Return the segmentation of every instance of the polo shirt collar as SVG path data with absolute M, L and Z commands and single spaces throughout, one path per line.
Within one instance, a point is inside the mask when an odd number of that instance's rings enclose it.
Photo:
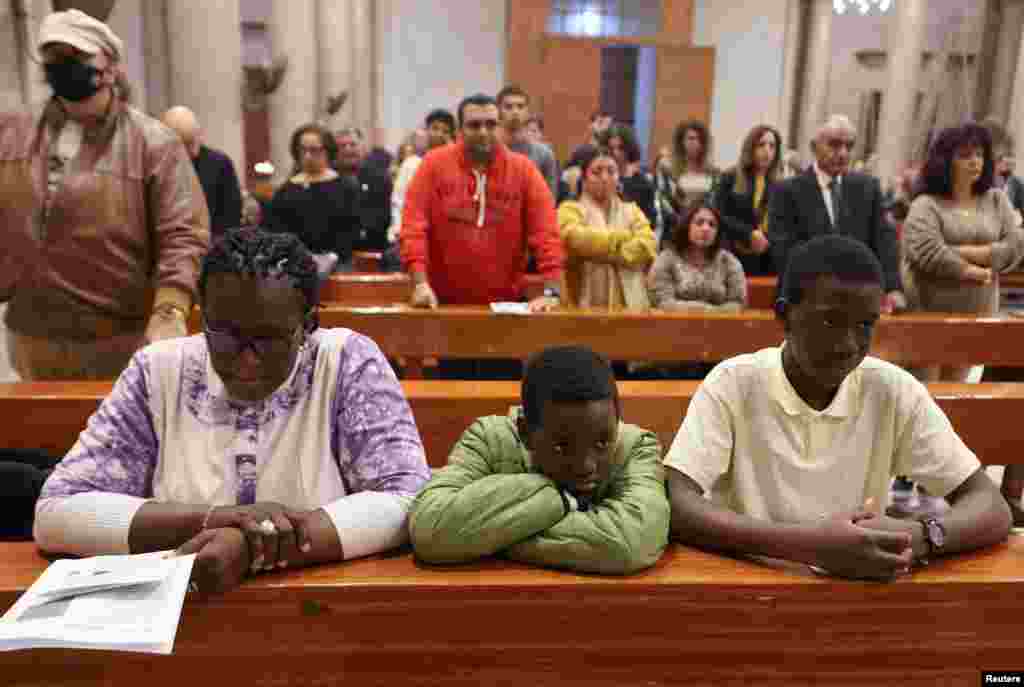
M 839 419 L 849 418 L 854 412 L 860 387 L 860 365 L 844 379 L 831 403 L 823 411 L 818 411 L 808 405 L 799 395 L 793 387 L 785 373 L 782 362 L 782 354 L 785 343 L 775 351 L 770 359 L 770 370 L 768 392 L 772 399 L 780 405 L 785 413 L 790 416 L 821 415 Z

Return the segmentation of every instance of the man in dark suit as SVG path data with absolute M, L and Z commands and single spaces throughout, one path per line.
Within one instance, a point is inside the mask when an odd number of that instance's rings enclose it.
M 195 114 L 185 106 L 174 106 L 162 116 L 162 121 L 179 135 L 191 158 L 206 199 L 210 215 L 211 238 L 215 238 L 229 228 L 238 227 L 241 222 L 242 210 L 242 198 L 239 181 L 231 159 L 225 154 L 203 144 L 201 128 Z
M 341 174 L 351 176 L 358 186 L 358 213 L 360 220 L 359 234 L 353 245 L 354 250 L 371 251 L 383 251 L 389 247 L 388 230 L 391 223 L 391 199 L 393 184 L 389 171 L 378 167 L 368 160 L 365 138 L 362 131 L 355 127 L 346 127 L 336 132 L 335 136 L 338 146 L 338 159 L 336 169 Z
M 856 238 L 872 249 L 883 266 L 885 287 L 889 309 L 900 310 L 907 306 L 902 290 L 898 239 L 894 227 L 885 219 L 883 194 L 878 180 L 870 176 L 849 171 L 856 132 L 848 118 L 834 115 L 818 131 L 811 144 L 816 160 L 811 169 L 780 184 L 771 198 L 768 227 L 770 244 L 781 284 L 790 251 L 799 244 L 821 234 L 836 233 Z

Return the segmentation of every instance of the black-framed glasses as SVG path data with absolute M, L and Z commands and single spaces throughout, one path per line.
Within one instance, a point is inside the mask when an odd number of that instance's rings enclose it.
M 232 330 L 211 328 L 204 317 L 203 322 L 203 328 L 210 350 L 217 354 L 237 356 L 250 347 L 259 358 L 284 356 L 290 353 L 298 331 L 302 329 L 301 325 L 286 336 L 266 336 L 262 337 L 246 336 Z
M 499 122 L 495 119 L 487 119 L 485 120 L 479 120 L 469 121 L 464 124 L 465 128 L 471 131 L 478 131 L 482 129 L 486 129 L 492 131 L 496 129 Z

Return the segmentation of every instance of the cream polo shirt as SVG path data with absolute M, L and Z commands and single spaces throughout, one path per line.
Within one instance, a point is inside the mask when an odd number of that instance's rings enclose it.
M 903 369 L 869 356 L 845 379 L 828 409 L 815 411 L 798 396 L 783 371 L 781 348 L 771 348 L 725 361 L 716 367 L 698 388 L 664 463 L 692 478 L 717 503 L 748 516 L 780 522 L 802 522 L 860 507 L 868 496 L 884 507 L 892 475 L 907 475 L 935 495 L 946 496 L 981 466 L 973 452 L 963 442 L 924 386 Z

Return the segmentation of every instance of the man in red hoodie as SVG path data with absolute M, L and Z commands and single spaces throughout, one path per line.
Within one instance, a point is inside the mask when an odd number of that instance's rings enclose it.
M 408 190 L 400 231 L 403 268 L 412 276 L 415 286 L 411 304 L 416 307 L 435 307 L 439 304 L 486 304 L 499 301 L 519 301 L 523 296 L 528 247 L 536 257 L 538 270 L 545 280 L 544 295 L 528 303 L 532 312 L 551 310 L 559 304 L 563 255 L 551 191 L 533 163 L 527 157 L 512 152 L 497 140 L 498 108 L 493 97 L 476 94 L 464 100 L 458 110 L 461 139 L 454 144 L 435 149 L 426 156 Z

